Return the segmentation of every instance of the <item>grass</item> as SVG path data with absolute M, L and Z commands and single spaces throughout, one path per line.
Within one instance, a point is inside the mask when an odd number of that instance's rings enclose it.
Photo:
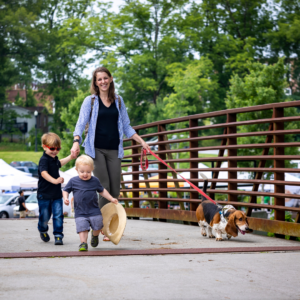
M 5 151 L 26 151 L 27 149 L 26 150 L 26 145 L 21 143 L 15 143 L 1 142 L 0 145 L 0 152 Z
M 13 161 L 31 161 L 37 164 L 39 163 L 39 159 L 40 159 L 43 153 L 43 152 L 23 151 L 1 151 L 0 154 L 0 159 L 3 159 L 6 163 L 10 164 Z

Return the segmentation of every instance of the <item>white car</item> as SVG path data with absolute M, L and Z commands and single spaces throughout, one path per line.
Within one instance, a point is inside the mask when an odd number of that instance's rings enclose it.
M 28 215 L 29 216 L 35 217 L 39 216 L 39 209 L 37 197 L 37 193 L 35 192 L 31 194 L 25 202 L 25 204 L 28 210 L 29 210 Z M 66 206 L 63 202 L 63 211 L 64 215 L 70 216 L 71 214 L 71 209 L 70 205 L 68 206 Z M 13 215 L 15 216 L 19 215 L 19 206 L 15 206 L 13 210 Z
M 6 194 L 0 194 L 0 218 L 13 218 L 14 216 L 14 209 L 16 206 L 16 201 L 19 197 L 20 195 L 17 193 L 8 193 Z M 25 199 L 28 198 L 31 193 L 32 192 L 25 192 L 24 195 Z

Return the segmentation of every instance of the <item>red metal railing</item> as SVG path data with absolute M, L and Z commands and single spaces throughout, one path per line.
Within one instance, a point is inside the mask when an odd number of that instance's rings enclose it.
M 285 207 L 285 198 L 300 199 L 300 195 L 289 194 L 285 193 L 285 185 L 300 186 L 300 181 L 285 181 L 285 173 L 299 173 L 298 169 L 285 166 L 285 162 L 300 159 L 299 152 L 295 155 L 285 155 L 285 149 L 293 147 L 299 150 L 300 144 L 296 138 L 300 133 L 300 129 L 289 129 L 284 125 L 300 121 L 300 113 L 292 116 L 284 117 L 284 111 L 292 107 L 300 108 L 300 101 L 289 102 L 263 105 L 194 115 L 180 118 L 165 120 L 133 127 L 146 140 L 153 137 L 157 137 L 157 141 L 151 145 L 158 145 L 158 150 L 154 152 L 179 172 L 190 172 L 190 182 L 197 185 L 204 180 L 198 176 L 199 172 L 212 172 L 212 178 L 208 179 L 210 187 L 207 191 L 210 197 L 215 198 L 219 204 L 224 205 L 230 203 L 235 206 L 245 208 L 251 227 L 256 230 L 272 232 L 281 238 L 285 235 L 300 236 L 300 207 Z M 131 154 L 124 157 L 130 163 L 122 163 L 123 168 L 132 167 L 131 171 L 124 174 L 133 176 L 131 181 L 121 181 L 122 187 L 121 191 L 123 196 L 120 200 L 125 200 L 127 215 L 135 218 L 144 217 L 154 218 L 164 221 L 168 219 L 179 220 L 187 222 L 196 222 L 195 211 L 201 201 L 198 193 L 192 189 L 179 187 L 179 183 L 184 181 L 156 160 L 149 161 L 149 165 L 158 164 L 158 170 L 143 171 L 139 169 L 140 147 L 134 140 L 124 140 L 132 143 L 124 150 L 131 150 Z M 274 209 L 274 220 L 262 219 L 251 217 L 252 209 Z M 239 114 L 268 111 L 272 118 L 261 118 L 242 121 L 237 121 Z M 238 149 L 261 149 L 260 155 L 238 155 Z M 274 204 L 270 205 L 257 202 L 259 196 L 269 196 L 274 199 Z M 148 178 L 148 173 L 158 173 L 158 187 L 150 187 L 152 180 Z M 201 157 L 198 151 L 218 150 L 218 156 Z M 293 212 L 296 216 L 294 223 L 285 222 L 285 211 Z M 273 184 L 274 192 L 259 191 L 259 186 L 263 184 Z M 257 125 L 257 131 L 241 132 L 240 127 L 250 125 Z M 237 172 L 249 172 L 253 175 L 246 179 L 238 179 Z M 171 201 L 179 203 L 181 210 L 169 209 L 167 204 Z M 265 137 L 265 143 L 251 143 L 250 137 Z M 253 185 L 251 191 L 238 190 L 239 184 Z M 148 209 L 140 209 L 140 201 L 148 201 L 152 206 Z M 211 167 L 206 168 L 198 167 L 199 162 L 210 163 Z M 220 171 L 228 173 L 228 178 L 218 179 Z M 239 144 L 239 139 L 249 137 L 249 142 L 245 144 Z M 274 174 L 274 180 L 268 180 L 264 178 L 264 174 Z M 227 189 L 217 189 L 217 183 L 224 183 Z M 285 142 L 285 135 L 292 135 L 292 142 Z M 244 164 L 248 161 L 259 163 L 254 167 Z M 239 201 L 238 196 L 248 196 L 248 201 Z M 168 188 L 167 184 L 171 181 L 175 183 L 175 188 Z M 169 192 L 174 192 L 178 195 L 174 198 L 168 197 Z M 226 195 L 227 201 L 218 199 L 219 195 Z M 228 162 L 228 168 L 221 168 L 222 162 Z M 175 139 L 167 139 L 171 135 L 178 135 Z M 140 192 L 147 193 L 147 197 L 141 197 Z M 184 203 L 189 203 L 189 210 L 185 209 Z M 170 147 L 174 144 L 181 145 L 175 149 Z M 129 189 L 124 186 L 129 183 L 133 186 Z M 198 124 L 205 120 L 209 125 Z M 140 187 L 141 182 L 145 183 L 145 188 Z M 144 176 L 143 180 L 138 179 L 140 174 Z M 128 206 L 128 201 L 132 202 L 132 207 Z M 263 130 L 259 130 L 259 126 L 264 126 Z M 185 156 L 188 152 L 188 157 L 178 157 L 181 155 Z M 174 178 L 168 180 L 168 174 Z M 190 195 L 184 198 L 183 193 Z M 154 197 L 154 193 L 158 193 L 158 197 Z M 268 168 L 267 161 L 271 162 Z M 177 169 L 174 164 L 180 165 Z M 128 192 L 132 193 L 130 198 Z

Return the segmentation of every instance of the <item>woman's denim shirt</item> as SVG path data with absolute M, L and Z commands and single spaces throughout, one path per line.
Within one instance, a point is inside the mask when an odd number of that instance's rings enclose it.
M 81 136 L 84 130 L 87 123 L 89 122 L 89 126 L 88 133 L 82 145 L 85 149 L 85 153 L 94 159 L 95 159 L 95 148 L 94 144 L 95 136 L 95 131 L 97 122 L 99 105 L 99 100 L 97 96 L 95 96 L 95 99 L 91 119 L 90 118 L 91 107 L 91 103 L 92 95 L 85 98 L 81 107 L 79 117 L 74 131 L 72 136 L 79 136 L 81 145 L 82 140 Z M 117 108 L 119 113 L 118 118 L 118 126 L 120 141 L 118 151 L 118 158 L 122 159 L 124 157 L 123 140 L 123 136 L 124 134 L 129 138 L 133 136 L 136 132 L 130 125 L 130 120 L 123 100 L 121 96 L 119 96 L 121 100 L 121 109 L 119 109 L 119 104 L 118 99 L 114 102 Z

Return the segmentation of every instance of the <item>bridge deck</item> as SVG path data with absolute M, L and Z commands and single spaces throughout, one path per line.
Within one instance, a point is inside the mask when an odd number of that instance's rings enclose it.
M 299 250 L 300 242 L 250 234 L 243 235 L 227 240 L 224 235 L 224 241 L 219 242 L 200 235 L 200 228 L 196 226 L 189 226 L 171 223 L 166 223 L 143 220 L 128 220 L 124 235 L 120 243 L 116 246 L 109 242 L 100 242 L 97 248 L 89 247 L 89 253 L 93 252 L 114 251 L 118 250 L 118 256 L 123 253 L 119 251 L 131 251 L 132 254 L 137 254 L 143 250 L 142 254 L 150 254 L 149 250 L 155 249 L 167 254 L 166 249 L 182 249 L 182 253 L 189 253 L 188 249 L 194 249 L 191 253 L 195 253 L 195 249 L 205 249 L 207 253 L 212 252 L 218 248 L 218 252 L 229 252 L 228 248 L 232 248 L 231 252 L 247 251 L 247 249 L 238 249 L 241 248 L 250 248 L 248 251 L 265 251 L 273 249 L 277 251 L 281 249 L 277 247 L 295 247 L 290 250 Z M 61 255 L 73 256 L 75 253 L 66 253 L 69 252 L 77 252 L 79 242 L 79 238 L 75 231 L 75 220 L 66 218 L 64 225 L 64 245 L 60 247 L 53 245 L 54 237 L 50 235 L 51 239 L 49 243 L 45 243 L 40 240 L 37 228 L 38 219 L 14 220 L 2 220 L 0 228 L 0 257 L 15 257 L 18 252 L 17 257 L 39 256 L 38 252 L 43 252 L 47 256 L 53 256 L 57 252 Z M 50 228 L 49 233 L 52 233 L 52 220 L 49 225 Z M 156 250 L 153 254 L 160 254 Z M 35 255 L 28 255 L 33 252 Z M 109 254 L 114 256 L 114 253 Z
M 228 241 L 218 242 L 201 236 L 198 227 L 167 223 L 129 220 L 123 238 L 117 247 L 108 242 L 101 242 L 96 249 L 89 249 L 90 255 L 95 253 L 96 257 L 64 257 L 68 252 L 70 256 L 81 253 L 76 251 L 79 243 L 73 219 L 65 219 L 65 246 L 54 246 L 52 235 L 50 243 L 43 243 L 40 239 L 36 228 L 38 220 L 0 220 L 0 257 L 18 257 L 30 254 L 33 258 L 0 259 L 1 268 L 0 277 L 1 286 L 0 298 L 11 299 L 41 299 L 41 295 L 44 300 L 61 299 L 128 299 L 132 300 L 149 299 L 190 299 L 254 299 L 265 300 L 299 299 L 299 279 L 300 259 L 299 242 L 278 239 L 254 235 L 241 236 Z M 119 253 L 143 251 L 176 251 L 180 252 L 184 250 L 193 254 L 178 255 L 104 256 L 100 256 L 101 253 Z M 262 247 L 287 247 L 288 251 L 254 251 Z M 229 248 L 234 252 L 211 254 L 213 250 L 225 250 Z M 253 249 L 253 253 L 239 253 L 241 250 Z M 192 253 L 198 249 L 206 250 L 201 254 Z M 52 258 L 41 258 L 42 253 Z

